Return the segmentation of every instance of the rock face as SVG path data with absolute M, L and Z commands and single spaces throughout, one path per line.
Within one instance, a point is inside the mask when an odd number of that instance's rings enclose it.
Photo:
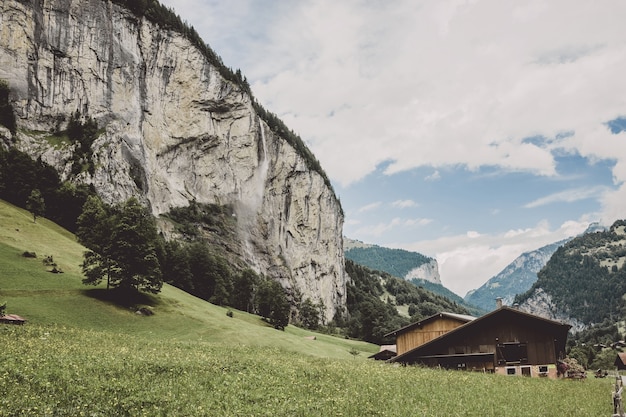
M 95 172 L 91 175 L 85 172 L 74 179 L 93 184 L 106 202 L 120 202 L 134 195 L 149 205 L 156 216 L 174 207 L 188 205 L 189 201 L 232 205 L 238 218 L 243 258 L 258 271 L 276 279 L 293 292 L 324 303 L 326 319 L 331 319 L 337 308 L 345 305 L 346 276 L 344 266 L 342 234 L 343 216 L 339 202 L 320 174 L 308 168 L 305 160 L 282 138 L 274 133 L 255 112 L 251 97 L 236 84 L 224 79 L 220 73 L 190 41 L 179 33 L 161 28 L 109 1 L 99 0 L 40 0 L 29 2 L 6 0 L 0 4 L 0 77 L 9 83 L 18 125 L 17 146 L 56 167 L 64 178 L 69 178 L 73 145 L 53 146 L 46 136 L 50 132 L 63 129 L 71 115 L 78 111 L 95 119 L 101 133 L 93 145 Z
M 436 284 L 442 284 L 438 268 L 437 260 L 433 259 L 428 262 L 423 264 L 418 267 L 411 270 L 406 274 L 404 278 L 405 280 L 420 279 Z

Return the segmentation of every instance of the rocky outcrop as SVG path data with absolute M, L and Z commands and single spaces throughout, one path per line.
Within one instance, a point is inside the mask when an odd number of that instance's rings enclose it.
M 550 295 L 540 288 L 536 288 L 533 292 L 524 302 L 519 305 L 520 310 L 549 319 L 566 323 L 572 326 L 572 332 L 578 332 L 587 328 L 585 324 L 575 318 L 571 317 L 568 313 L 557 308 L 552 300 Z
M 406 280 L 419 279 L 427 281 L 436 284 L 442 285 L 437 262 L 435 259 L 432 259 L 428 262 L 423 264 L 416 268 L 414 268 L 407 273 L 404 278 Z
M 186 205 L 191 201 L 234 206 L 238 221 L 242 252 L 238 254 L 260 272 L 276 279 L 296 294 L 324 303 L 326 319 L 330 319 L 338 307 L 345 305 L 345 275 L 342 242 L 343 215 L 338 200 L 319 173 L 308 168 L 304 159 L 282 138 L 273 132 L 255 112 L 251 97 L 238 85 L 224 79 L 220 73 L 188 39 L 176 32 L 163 29 L 109 1 L 101 0 L 40 0 L 29 2 L 7 0 L 0 3 L 0 78 L 8 81 L 18 122 L 17 146 L 55 166 L 65 179 L 70 177 L 73 145 L 53 142 L 50 132 L 63 130 L 70 116 L 78 111 L 95 119 L 101 131 L 93 146 L 94 175 L 84 172 L 72 179 L 93 184 L 105 200 L 116 203 L 135 195 L 148 204 L 155 215 L 164 214 L 173 207 Z

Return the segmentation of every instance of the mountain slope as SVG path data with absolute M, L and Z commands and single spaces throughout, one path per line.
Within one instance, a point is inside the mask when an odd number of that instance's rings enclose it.
M 533 251 L 523 253 L 510 264 L 480 287 L 469 292 L 464 298 L 465 302 L 479 307 L 488 311 L 494 310 L 496 306 L 495 302 L 496 298 L 502 298 L 504 305 L 512 305 L 515 295 L 520 294 L 528 290 L 537 280 L 537 274 L 540 269 L 544 267 L 554 252 L 569 240 L 568 239 L 550 244 Z
M 270 327 L 259 317 L 235 310 L 233 319 L 226 316 L 226 308 L 213 305 L 166 284 L 159 295 L 146 296 L 130 305 L 123 306 L 109 301 L 103 286 L 87 287 L 81 283 L 80 265 L 85 248 L 78 244 L 72 234 L 43 218 L 34 223 L 31 214 L 10 204 L 0 200 L 0 303 L 7 302 L 7 313 L 18 314 L 28 319 L 27 325 L 58 326 L 119 333 L 152 339 L 187 340 L 246 345 L 273 346 L 314 356 L 350 358 L 348 351 L 352 347 L 365 352 L 374 352 L 378 348 L 368 344 L 315 333 L 290 325 L 283 333 Z M 63 273 L 55 274 L 48 272 L 51 268 L 41 263 L 44 256 L 51 256 Z M 155 313 L 151 316 L 145 316 L 135 313 L 138 307 L 147 307 Z M 36 258 L 22 257 L 23 252 L 35 252 Z M 303 337 L 316 335 L 315 345 Z
M 392 282 L 397 276 L 421 291 L 425 290 L 433 295 L 444 297 L 446 302 L 438 301 L 434 303 L 440 305 L 444 308 L 448 308 L 448 302 L 452 303 L 453 308 L 458 308 L 466 313 L 470 313 L 477 316 L 483 314 L 483 310 L 467 303 L 459 296 L 442 285 L 439 274 L 437 261 L 421 254 L 400 249 L 392 249 L 344 238 L 344 251 L 346 259 L 369 269 L 371 273 L 385 273 L 390 275 L 388 279 L 392 288 L 399 287 Z M 419 305 L 418 297 L 406 303 L 406 305 L 414 302 Z
M 436 260 L 416 252 L 412 252 L 400 249 L 392 249 L 364 243 L 346 238 L 344 238 L 344 253 L 346 258 L 374 270 L 383 271 L 395 276 L 409 280 L 414 279 L 420 279 L 432 282 L 437 284 L 441 284 L 441 282 L 438 270 L 438 265 Z
M 599 323 L 606 319 L 621 317 L 624 306 L 623 296 L 626 292 L 626 221 L 622 220 L 616 222 L 606 231 L 585 234 L 573 239 L 558 249 L 547 264 L 538 274 L 538 280 L 527 292 L 516 297 L 515 301 L 520 303 L 521 308 L 549 317 L 564 317 L 579 328 L 595 323 Z

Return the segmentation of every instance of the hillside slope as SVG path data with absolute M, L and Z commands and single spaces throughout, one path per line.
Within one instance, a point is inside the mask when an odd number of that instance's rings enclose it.
M 594 323 L 599 323 L 606 319 L 621 317 L 625 306 L 623 297 L 626 291 L 626 220 L 621 220 L 614 223 L 609 230 L 586 234 L 575 238 L 558 249 L 547 264 L 538 274 L 538 280 L 528 291 L 515 299 L 523 309 L 545 316 L 569 321 L 577 330 Z
M 7 302 L 7 313 L 19 314 L 28 320 L 27 325 L 59 326 L 127 334 L 152 339 L 189 340 L 242 345 L 270 346 L 310 355 L 325 357 L 350 358 L 349 349 L 355 348 L 366 353 L 376 352 L 377 347 L 363 342 L 352 341 L 303 330 L 291 325 L 283 332 L 271 328 L 257 316 L 235 310 L 233 319 L 226 316 L 226 308 L 213 305 L 166 284 L 157 296 L 147 296 L 131 305 L 123 306 L 107 301 L 106 290 L 102 287 L 86 287 L 81 282 L 80 265 L 84 248 L 78 244 L 72 234 L 45 219 L 39 218 L 35 224 L 31 214 L 10 204 L 0 200 L 0 303 Z M 55 274 L 41 260 L 50 255 L 63 273 Z M 146 316 L 135 313 L 139 307 L 147 307 L 154 312 L 154 316 Z M 34 252 L 37 258 L 28 258 L 23 256 L 23 252 Z M 317 336 L 314 341 L 304 338 L 312 335 Z
M 344 253 L 346 258 L 374 270 L 383 271 L 395 276 L 408 280 L 417 279 L 429 281 L 437 284 L 441 284 L 437 261 L 434 259 L 418 253 L 399 249 L 393 249 L 370 244 L 365 244 L 361 242 L 346 238 L 344 238 Z
M 438 270 L 438 264 L 436 260 L 419 253 L 400 249 L 393 249 L 365 243 L 355 240 L 344 238 L 344 252 L 346 259 L 373 271 L 379 271 L 395 277 L 401 278 L 416 287 L 421 291 L 426 290 L 436 295 L 441 296 L 452 303 L 457 305 L 465 311 L 477 316 L 483 314 L 484 310 L 466 302 L 459 296 L 442 285 Z M 409 313 L 403 310 L 404 313 Z

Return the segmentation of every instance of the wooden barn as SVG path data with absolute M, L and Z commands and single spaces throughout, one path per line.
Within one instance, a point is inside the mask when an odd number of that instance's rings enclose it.
M 475 319 L 475 317 L 471 316 L 445 312 L 441 312 L 415 323 L 409 325 L 388 334 L 384 337 L 396 336 L 397 355 L 401 355 L 408 351 L 417 347 Z
M 471 370 L 511 375 L 558 377 L 556 366 L 558 359 L 564 357 L 567 334 L 571 326 L 524 312 L 510 307 L 502 307 L 479 318 L 471 319 L 467 316 L 462 316 L 456 322 L 456 326 L 446 331 L 442 324 L 453 326 L 453 320 L 448 320 L 450 313 L 442 313 L 423 320 L 421 329 L 433 328 L 422 336 L 408 335 L 420 328 L 417 323 L 391 333 L 396 335 L 398 342 L 398 355 L 388 361 L 406 364 L 422 364 L 428 366 L 450 369 Z M 467 319 L 463 324 L 459 322 L 463 317 Z M 404 343 L 401 354 L 400 339 Z

